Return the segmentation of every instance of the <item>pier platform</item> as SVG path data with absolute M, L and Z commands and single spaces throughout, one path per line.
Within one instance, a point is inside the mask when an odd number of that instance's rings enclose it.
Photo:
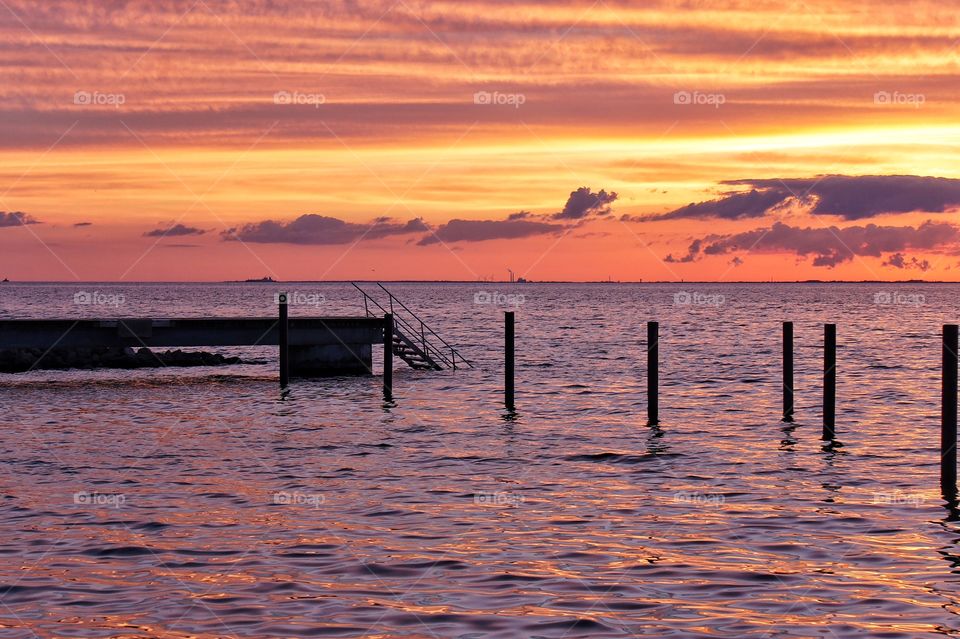
M 240 346 L 280 346 L 280 330 L 277 318 L 186 318 L 168 319 L 113 318 L 109 319 L 86 319 L 0 320 L 0 350 L 26 349 L 61 350 L 102 347 L 125 348 Z M 289 317 L 288 322 L 288 341 L 290 374 L 298 376 L 323 376 L 341 374 L 372 374 L 372 345 L 384 343 L 385 319 L 377 317 Z

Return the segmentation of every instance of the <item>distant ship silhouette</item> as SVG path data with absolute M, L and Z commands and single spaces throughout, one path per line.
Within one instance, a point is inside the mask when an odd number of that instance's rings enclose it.
M 270 276 L 266 276 L 258 279 L 247 279 L 243 281 L 246 283 L 271 283 L 276 281 Z

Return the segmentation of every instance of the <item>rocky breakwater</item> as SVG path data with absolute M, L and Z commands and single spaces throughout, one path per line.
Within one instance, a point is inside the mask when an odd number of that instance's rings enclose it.
M 89 348 L 54 349 L 47 351 L 31 348 L 0 349 L 0 372 L 10 373 L 41 369 L 50 370 L 112 368 L 128 369 L 172 367 L 217 366 L 245 363 L 238 357 L 227 357 L 219 354 L 199 351 L 186 352 L 179 350 L 156 352 L 146 348 L 135 349 L 131 348 L 99 347 Z

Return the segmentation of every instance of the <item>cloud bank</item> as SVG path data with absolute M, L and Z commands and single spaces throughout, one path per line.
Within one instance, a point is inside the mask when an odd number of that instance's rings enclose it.
M 223 239 L 259 243 L 282 243 L 308 245 L 332 245 L 352 243 L 364 239 L 376 239 L 420 233 L 425 233 L 416 243 L 421 246 L 443 243 L 472 242 L 519 239 L 558 233 L 592 218 L 610 214 L 618 194 L 601 189 L 595 193 L 590 187 L 581 187 L 570 193 L 562 210 L 556 213 L 539 215 L 526 211 L 515 212 L 502 219 L 487 219 L 477 220 L 453 218 L 431 229 L 420 217 L 403 222 L 384 217 L 377 218 L 368 224 L 350 222 L 334 217 L 316 214 L 304 214 L 291 221 L 265 220 L 228 229 L 220 234 Z
M 428 230 L 421 218 L 415 218 L 404 223 L 383 217 L 377 218 L 368 224 L 351 223 L 337 218 L 315 214 L 304 214 L 289 222 L 270 220 L 247 224 L 229 229 L 221 233 L 222 239 L 256 243 L 281 243 L 305 245 L 331 245 L 348 244 L 364 239 L 377 239 L 397 235 L 409 234 Z
M 737 220 L 764 217 L 794 203 L 810 206 L 811 214 L 837 216 L 848 221 L 857 221 L 883 215 L 915 212 L 942 213 L 960 208 L 960 180 L 956 179 L 907 175 L 873 175 L 859 176 L 830 175 L 802 179 L 786 178 L 729 180 L 721 183 L 726 186 L 751 186 L 751 191 L 729 192 L 719 199 L 690 204 L 666 213 L 646 218 L 650 220 L 707 219 Z
M 739 252 L 772 253 L 791 253 L 801 258 L 812 258 L 812 265 L 831 268 L 852 260 L 855 256 L 879 258 L 887 254 L 893 254 L 886 263 L 897 268 L 906 268 L 908 264 L 920 266 L 924 262 L 908 260 L 901 254 L 910 250 L 935 250 L 954 245 L 960 238 L 960 228 L 950 223 L 927 221 L 917 226 L 880 226 L 872 224 L 842 228 L 834 226 L 824 228 L 798 227 L 779 222 L 767 227 L 734 234 L 709 236 L 691 243 L 687 257 L 668 261 L 681 262 L 695 261 L 703 256 L 724 255 Z
M 537 220 L 519 219 L 493 220 L 473 220 L 453 219 L 437 228 L 432 234 L 426 236 L 419 241 L 418 245 L 428 245 L 440 242 L 448 243 L 459 242 L 474 242 L 501 239 L 516 239 L 559 232 L 567 228 L 562 225 Z

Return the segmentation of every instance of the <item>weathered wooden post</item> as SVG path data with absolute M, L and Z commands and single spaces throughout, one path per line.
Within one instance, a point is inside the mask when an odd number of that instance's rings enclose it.
M 392 398 L 393 376 L 393 346 L 394 324 L 394 318 L 392 313 L 385 313 L 384 318 L 383 357 L 383 392 L 386 399 Z
M 647 399 L 648 425 L 655 425 L 659 423 L 658 397 L 659 363 L 659 323 L 651 320 L 647 325 Z
M 782 329 L 783 369 L 783 412 L 782 421 L 787 422 L 792 422 L 794 413 L 794 327 L 793 322 L 784 321 Z
M 280 385 L 282 389 L 287 388 L 289 380 L 288 309 L 288 294 L 285 292 L 279 294 L 277 298 L 279 309 L 279 367 Z
M 957 454 L 956 450 L 957 438 L 958 403 L 958 333 L 958 325 L 944 325 L 942 341 L 942 368 L 941 455 L 941 487 L 944 494 L 953 497 L 957 491 Z
M 823 440 L 833 440 L 836 434 L 835 427 L 836 395 L 836 324 L 824 324 L 824 352 L 823 407 Z
M 504 312 L 505 326 L 505 358 L 504 385 L 505 405 L 508 410 L 513 410 L 515 407 L 515 386 L 514 382 L 515 372 L 515 314 L 512 310 Z

